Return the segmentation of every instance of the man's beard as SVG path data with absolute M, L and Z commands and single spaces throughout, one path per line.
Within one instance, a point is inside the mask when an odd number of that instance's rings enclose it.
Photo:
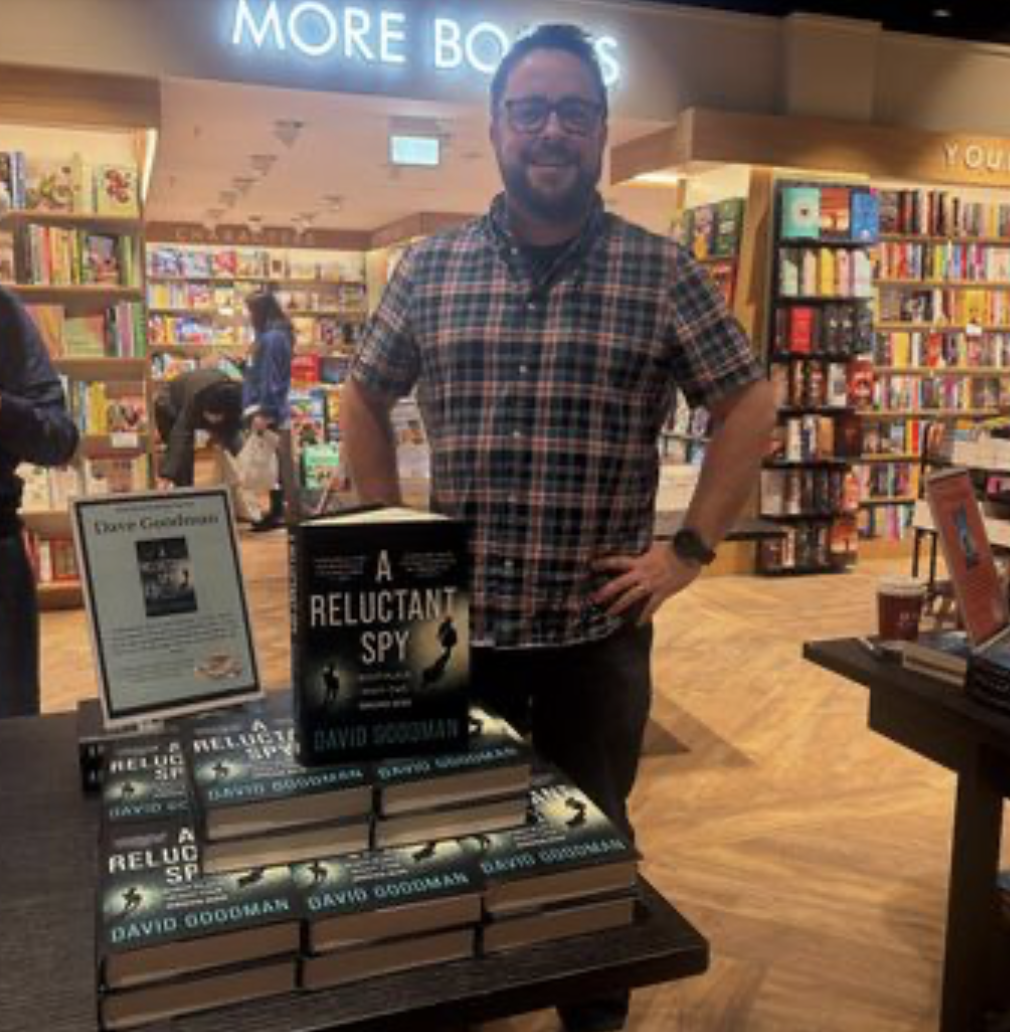
M 500 160 L 499 164 L 502 177 L 508 197 L 533 216 L 549 221 L 566 222 L 577 221 L 586 215 L 593 205 L 601 172 L 599 163 L 594 168 L 572 162 L 576 173 L 568 187 L 558 193 L 539 190 L 529 178 L 532 155 L 523 155 L 521 160 L 507 164 Z

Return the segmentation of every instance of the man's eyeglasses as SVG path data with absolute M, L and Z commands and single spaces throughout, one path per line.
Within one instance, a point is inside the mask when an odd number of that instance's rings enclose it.
M 552 113 L 556 113 L 562 129 L 566 132 L 577 135 L 589 135 L 600 127 L 603 115 L 603 108 L 601 104 L 576 97 L 566 97 L 554 102 L 539 96 L 506 100 L 503 104 L 511 127 L 514 131 L 525 134 L 535 134 L 543 131 Z

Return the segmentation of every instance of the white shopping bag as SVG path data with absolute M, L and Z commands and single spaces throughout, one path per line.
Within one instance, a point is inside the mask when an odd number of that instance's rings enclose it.
M 250 433 L 236 459 L 236 463 L 241 486 L 248 491 L 258 492 L 271 490 L 277 486 L 279 473 L 277 451 L 278 435 L 271 431 L 260 433 Z

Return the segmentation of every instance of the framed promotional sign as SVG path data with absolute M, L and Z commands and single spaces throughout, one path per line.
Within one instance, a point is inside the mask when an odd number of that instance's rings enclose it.
M 73 534 L 86 603 L 105 723 L 108 728 L 134 727 L 185 714 L 246 701 L 262 696 L 229 494 L 225 487 L 78 498 L 72 502 Z

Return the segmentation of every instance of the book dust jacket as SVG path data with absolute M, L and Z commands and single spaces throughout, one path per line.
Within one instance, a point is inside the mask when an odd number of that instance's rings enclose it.
M 109 989 L 154 980 L 227 963 L 237 963 L 297 949 L 301 912 L 287 866 L 251 869 L 229 874 L 205 876 L 200 873 L 200 849 L 193 825 L 186 821 L 128 825 L 107 832 L 102 841 L 98 901 L 98 951 L 102 984 Z M 196 948 L 188 959 L 183 944 L 196 942 L 210 936 L 222 936 L 229 945 L 210 955 L 206 949 Z M 176 946 L 171 953 L 162 952 L 161 947 Z
M 412 755 L 465 748 L 467 740 L 467 692 L 469 681 L 469 604 L 465 526 L 460 522 L 408 510 L 376 510 L 301 524 L 291 535 L 292 603 L 292 669 L 299 757 L 306 764 L 343 762 L 352 759 Z

